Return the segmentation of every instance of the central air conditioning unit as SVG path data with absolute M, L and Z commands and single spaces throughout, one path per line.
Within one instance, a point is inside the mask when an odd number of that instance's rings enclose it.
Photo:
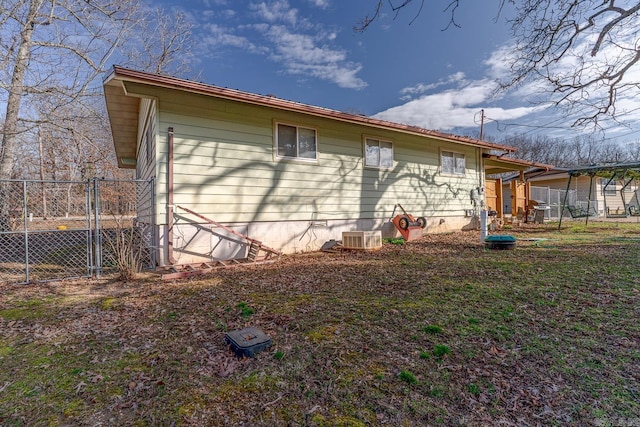
M 382 242 L 381 231 L 356 231 L 354 232 L 342 232 L 342 245 L 344 249 L 367 250 L 376 250 L 382 248 Z

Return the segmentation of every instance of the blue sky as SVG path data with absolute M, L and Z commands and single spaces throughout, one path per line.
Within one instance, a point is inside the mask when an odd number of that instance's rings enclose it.
M 450 15 L 444 10 L 450 0 L 430 0 L 419 15 L 417 7 L 410 7 L 394 18 L 389 10 L 364 33 L 355 33 L 353 28 L 359 20 L 372 11 L 376 0 L 161 0 L 167 8 L 182 8 L 196 24 L 196 49 L 192 52 L 197 79 L 206 83 L 262 94 L 271 94 L 281 98 L 334 109 L 373 116 L 441 131 L 475 136 L 479 134 L 480 112 L 484 108 L 487 119 L 484 131 L 499 140 L 511 133 L 542 133 L 555 137 L 573 137 L 580 132 L 569 128 L 571 119 L 531 101 L 545 101 L 536 85 L 529 85 L 511 93 L 495 93 L 495 81 L 506 74 L 505 58 L 511 48 L 510 32 L 504 18 L 511 12 L 507 7 L 498 18 L 498 1 L 464 1 L 455 14 L 460 28 L 448 27 Z M 616 126 L 608 127 L 603 137 L 624 142 L 640 140 L 640 127 Z

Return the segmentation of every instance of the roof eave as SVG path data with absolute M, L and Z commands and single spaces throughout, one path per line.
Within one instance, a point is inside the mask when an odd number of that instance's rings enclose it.
M 155 85 L 161 87 L 175 89 L 247 103 L 301 113 L 381 129 L 434 138 L 441 140 L 463 144 L 490 150 L 500 150 L 509 153 L 515 152 L 517 148 L 478 140 L 472 138 L 443 133 L 414 126 L 396 123 L 374 118 L 299 103 L 270 96 L 254 94 L 240 91 L 177 78 L 133 70 L 118 66 L 114 66 L 112 72 L 105 79 L 105 84 L 117 78 L 124 80 Z
M 485 171 L 488 175 L 492 175 L 509 172 L 518 171 L 525 171 L 533 169 L 538 169 L 546 171 L 552 170 L 554 167 L 550 165 L 523 160 L 500 156 L 487 153 L 483 153 L 483 157 L 485 164 Z

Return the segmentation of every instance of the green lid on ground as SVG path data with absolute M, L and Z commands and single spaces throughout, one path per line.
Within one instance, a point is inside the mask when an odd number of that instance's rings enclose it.
M 490 235 L 485 238 L 485 242 L 515 242 L 516 240 L 517 239 L 513 236 L 509 235 Z

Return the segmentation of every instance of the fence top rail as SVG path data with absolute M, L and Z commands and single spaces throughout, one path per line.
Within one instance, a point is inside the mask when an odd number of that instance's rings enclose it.
M 86 180 L 49 180 L 27 179 L 0 179 L 0 182 L 13 183 L 20 183 L 24 182 L 29 183 L 43 183 L 66 184 L 85 184 L 88 182 L 96 181 L 101 182 L 109 182 L 144 183 L 148 183 L 154 180 L 153 178 L 149 179 L 128 179 L 94 178 L 90 178 Z
M 132 183 L 130 182 L 139 183 L 149 183 L 155 180 L 153 179 L 155 178 L 145 179 L 127 179 L 105 178 L 92 178 L 88 180 L 91 181 L 95 180 L 99 182 L 121 182 Z
M 41 183 L 64 184 L 86 184 L 88 181 L 82 181 L 60 180 L 46 180 L 24 179 L 0 179 L 0 182 L 7 183 Z

